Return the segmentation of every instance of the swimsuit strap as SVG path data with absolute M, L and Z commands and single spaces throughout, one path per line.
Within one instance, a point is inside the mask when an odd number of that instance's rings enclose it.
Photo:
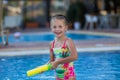
M 52 42 L 51 51 L 52 53 L 53 51 L 55 40 Z
M 54 48 L 55 40 L 52 42 L 52 50 Z
M 69 39 L 67 38 L 66 38 L 62 47 L 62 48 L 66 48 L 66 41 Z

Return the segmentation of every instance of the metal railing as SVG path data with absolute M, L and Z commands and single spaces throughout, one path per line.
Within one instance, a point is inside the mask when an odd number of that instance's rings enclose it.
M 2 0 L 0 0 L 0 12 L 1 10 L 0 15 L 0 35 L 2 39 L 2 44 L 4 45 L 8 45 L 8 36 L 9 30 L 4 30 L 3 27 L 2 23 L 3 25 L 3 19 L 2 21 L 3 13 L 2 15 L 3 11 L 3 7 Z M 6 34 L 6 38 L 5 40 L 5 36 Z
M 120 15 L 118 14 L 113 14 L 115 15 L 110 14 L 108 15 L 103 15 L 99 16 L 99 22 L 100 20 L 99 27 L 99 28 L 108 29 L 113 29 L 114 28 L 119 29 L 120 27 Z

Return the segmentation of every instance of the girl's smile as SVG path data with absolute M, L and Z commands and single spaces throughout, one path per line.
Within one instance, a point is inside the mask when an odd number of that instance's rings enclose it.
M 60 32 L 54 32 L 56 36 L 60 36 L 58 35 L 62 34 L 61 30 Z
M 56 34 L 58 34 L 56 35 L 63 33 L 61 32 L 54 32 Z

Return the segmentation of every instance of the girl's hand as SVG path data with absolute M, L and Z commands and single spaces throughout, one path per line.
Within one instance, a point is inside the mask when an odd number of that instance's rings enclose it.
M 51 61 L 52 66 L 52 70 L 53 69 L 57 68 L 58 64 L 58 62 L 56 61 L 52 62 Z

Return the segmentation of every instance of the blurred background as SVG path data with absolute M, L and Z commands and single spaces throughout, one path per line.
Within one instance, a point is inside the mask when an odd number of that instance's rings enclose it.
M 74 30 L 98 30 L 102 31 L 107 30 L 116 30 L 120 29 L 120 0 L 0 0 L 0 12 L 1 10 L 0 17 L 0 31 L 1 35 L 6 35 L 7 33 L 23 31 L 30 30 L 28 31 L 39 30 L 43 29 L 46 30 L 49 28 L 50 24 L 49 25 L 50 17 L 56 14 L 61 14 L 66 15 L 70 23 L 69 28 L 69 29 Z
M 54 36 L 50 30 L 50 17 L 56 14 L 62 14 L 66 16 L 69 22 L 69 29 L 66 33 L 66 35 L 72 39 L 73 39 L 74 43 L 75 43 L 79 58 L 75 62 L 76 76 L 76 80 L 82 79 L 83 80 L 120 80 L 120 0 L 0 0 L 0 80 L 54 80 L 55 78 L 52 71 L 47 72 L 43 74 L 34 76 L 32 77 L 27 77 L 26 75 L 26 71 L 35 67 L 45 64 L 49 59 L 49 42 L 53 40 Z

